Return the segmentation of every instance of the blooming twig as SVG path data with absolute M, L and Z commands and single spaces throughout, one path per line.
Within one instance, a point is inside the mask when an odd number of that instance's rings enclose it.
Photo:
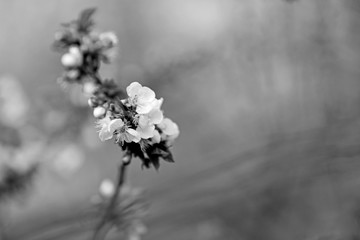
M 82 84 L 84 93 L 89 96 L 88 104 L 93 110 L 93 114 L 97 119 L 97 126 L 99 130 L 99 137 L 101 141 L 113 139 L 118 146 L 126 153 L 119 168 L 117 185 L 103 216 L 95 230 L 94 239 L 104 239 L 107 233 L 106 224 L 114 221 L 114 212 L 119 201 L 119 196 L 125 180 L 127 166 L 133 157 L 138 157 L 142 162 L 142 166 L 148 168 L 152 166 L 159 168 L 161 159 L 173 163 L 173 158 L 170 148 L 174 140 L 179 134 L 179 128 L 171 119 L 165 118 L 161 109 L 163 98 L 157 99 L 154 91 L 136 82 L 131 83 L 124 92 L 113 80 L 102 79 L 98 71 L 101 63 L 110 63 L 115 55 L 118 40 L 115 34 L 111 32 L 98 33 L 93 30 L 94 23 L 92 19 L 95 8 L 83 10 L 78 19 L 69 23 L 63 24 L 63 29 L 56 34 L 54 46 L 57 50 L 64 52 L 61 59 L 65 71 L 59 81 L 63 86 L 72 83 Z

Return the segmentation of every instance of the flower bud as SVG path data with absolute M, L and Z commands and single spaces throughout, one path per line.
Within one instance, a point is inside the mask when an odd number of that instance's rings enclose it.
M 91 82 L 86 82 L 83 86 L 83 90 L 85 94 L 90 96 L 93 95 L 98 88 L 98 87 L 95 83 Z
M 106 113 L 106 109 L 102 107 L 99 106 L 99 107 L 94 108 L 93 113 L 94 117 L 97 118 L 102 118 L 104 117 Z
M 73 80 L 77 79 L 80 75 L 80 74 L 79 70 L 75 69 L 72 69 L 66 72 L 66 77 L 69 79 Z
M 114 184 L 111 180 L 107 179 L 106 179 L 104 180 L 103 180 L 99 188 L 100 195 L 106 198 L 110 198 L 115 192 L 115 188 Z
M 93 108 L 94 108 L 98 106 L 98 103 L 97 103 L 95 98 L 89 98 L 88 101 L 88 105 Z
M 132 158 L 130 154 L 127 154 L 123 156 L 122 160 L 123 164 L 129 164 L 131 162 L 131 158 Z
M 61 59 L 61 61 L 62 65 L 66 67 L 70 67 L 75 66 L 76 62 L 76 60 L 71 54 L 67 53 L 63 55 Z
M 114 32 L 104 32 L 99 35 L 99 38 L 103 46 L 107 48 L 110 48 L 114 46 L 118 43 L 118 39 Z
M 69 48 L 69 52 L 63 55 L 61 59 L 61 63 L 62 63 L 64 67 L 77 67 L 81 65 L 82 63 L 82 54 L 79 48 L 74 46 Z

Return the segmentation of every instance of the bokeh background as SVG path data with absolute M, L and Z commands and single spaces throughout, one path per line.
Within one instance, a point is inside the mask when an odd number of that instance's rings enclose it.
M 122 155 L 120 149 L 110 143 L 101 143 L 97 137 L 91 112 L 84 104 L 78 88 L 62 89 L 55 81 L 62 73 L 59 54 L 52 51 L 51 45 L 55 31 L 61 28 L 59 24 L 74 19 L 83 8 L 97 7 L 96 20 L 98 29 L 114 31 L 119 36 L 119 56 L 113 64 L 102 66 L 102 76 L 115 78 L 122 87 L 136 80 L 154 89 L 158 97 L 165 97 L 163 107 L 166 115 L 178 123 L 181 133 L 174 147 L 175 164 L 163 163 L 159 172 L 141 169 L 139 160 L 132 164 L 129 175 L 129 182 L 132 186 L 145 188 L 150 206 L 149 215 L 144 219 L 149 231 L 142 239 L 201 240 L 271 240 L 360 239 L 359 223 L 360 219 L 360 33 L 360 2 L 356 0 L 151 0 L 80 0 L 76 1 L 20 0 L 0 0 L 0 67 L 1 125 L 4 130 L 0 132 L 3 152 L 10 146 L 12 159 L 9 164 L 5 152 L 0 159 L 2 165 L 12 165 L 26 169 L 30 163 L 39 162 L 39 168 L 25 191 L 1 202 L 0 216 L 4 239 L 26 239 L 32 232 L 43 231 L 45 225 L 75 213 L 89 206 L 103 178 L 115 179 L 117 165 Z M 88 239 L 78 236 L 63 236 L 57 239 Z

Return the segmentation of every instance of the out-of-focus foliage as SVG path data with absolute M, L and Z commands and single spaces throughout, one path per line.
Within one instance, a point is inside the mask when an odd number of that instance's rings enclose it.
M 177 157 L 176 167 L 166 165 L 159 174 L 145 173 L 137 168 L 131 169 L 131 184 L 143 186 L 150 191 L 151 212 L 146 221 L 149 230 L 144 239 L 200 240 L 233 239 L 287 240 L 292 239 L 357 239 L 359 223 L 359 157 L 360 127 L 359 40 L 360 8 L 358 0 L 299 0 L 290 4 L 286 1 L 250 0 L 180 0 L 66 1 L 24 1 L 15 0 L 0 2 L 1 33 L 0 46 L 3 58 L 0 59 L 0 71 L 4 74 L 11 73 L 23 84 L 29 103 L 31 115 L 36 129 L 46 129 L 37 132 L 33 138 L 40 140 L 49 134 L 67 146 L 70 139 L 86 136 L 86 142 L 76 141 L 80 146 L 96 146 L 95 150 L 86 149 L 86 163 L 73 178 L 57 178 L 46 172 L 39 173 L 25 205 L 8 206 L 10 239 L 17 239 L 18 234 L 34 231 L 43 224 L 81 208 L 104 178 L 111 178 L 119 150 L 100 146 L 90 140 L 92 121 L 87 120 L 87 110 L 80 104 L 68 110 L 67 98 L 53 81 L 62 72 L 57 55 L 51 53 L 49 45 L 59 22 L 65 22 L 86 7 L 95 6 L 101 9 L 97 17 L 100 29 L 111 29 L 119 34 L 120 56 L 113 65 L 103 69 L 103 74 L 120 80 L 125 86 L 134 81 L 143 81 L 168 101 L 164 105 L 165 111 L 178 121 L 182 134 L 174 151 Z M 50 119 L 63 119 L 72 123 L 55 127 Z M 78 90 L 69 89 L 70 95 Z M 80 95 L 75 93 L 73 100 Z
M 68 119 L 65 112 L 56 110 L 56 106 L 47 105 L 47 109 L 52 108 L 50 112 L 43 109 L 37 109 L 37 106 L 27 98 L 27 95 L 20 82 L 12 76 L 4 75 L 0 80 L 0 127 L 1 131 L 0 138 L 0 198 L 7 198 L 13 196 L 15 193 L 20 192 L 30 185 L 39 166 L 47 165 L 58 172 L 58 174 L 66 174 L 79 168 L 79 166 L 83 161 L 83 152 L 74 145 L 70 143 L 65 143 L 69 146 L 64 148 L 62 141 L 73 141 L 79 138 L 77 134 L 70 137 L 67 133 L 71 132 L 72 127 L 78 128 L 74 123 L 74 114 L 71 121 Z M 69 111 L 75 108 L 70 105 Z M 66 139 L 62 140 L 60 139 L 66 135 Z M 81 123 L 80 128 L 85 124 Z M 39 120 L 43 123 L 39 125 Z

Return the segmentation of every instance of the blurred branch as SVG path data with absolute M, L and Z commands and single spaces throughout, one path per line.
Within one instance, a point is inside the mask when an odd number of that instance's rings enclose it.
M 94 234 L 93 239 L 96 240 L 100 240 L 105 238 L 107 233 L 110 229 L 109 227 L 106 227 L 107 223 L 113 218 L 113 214 L 115 210 L 121 190 L 122 187 L 125 181 L 126 173 L 127 166 L 129 165 L 130 161 L 125 161 L 125 158 L 129 156 L 127 155 L 126 154 L 119 168 L 117 186 L 115 192 L 112 197 L 107 208 L 103 217 L 96 228 Z

